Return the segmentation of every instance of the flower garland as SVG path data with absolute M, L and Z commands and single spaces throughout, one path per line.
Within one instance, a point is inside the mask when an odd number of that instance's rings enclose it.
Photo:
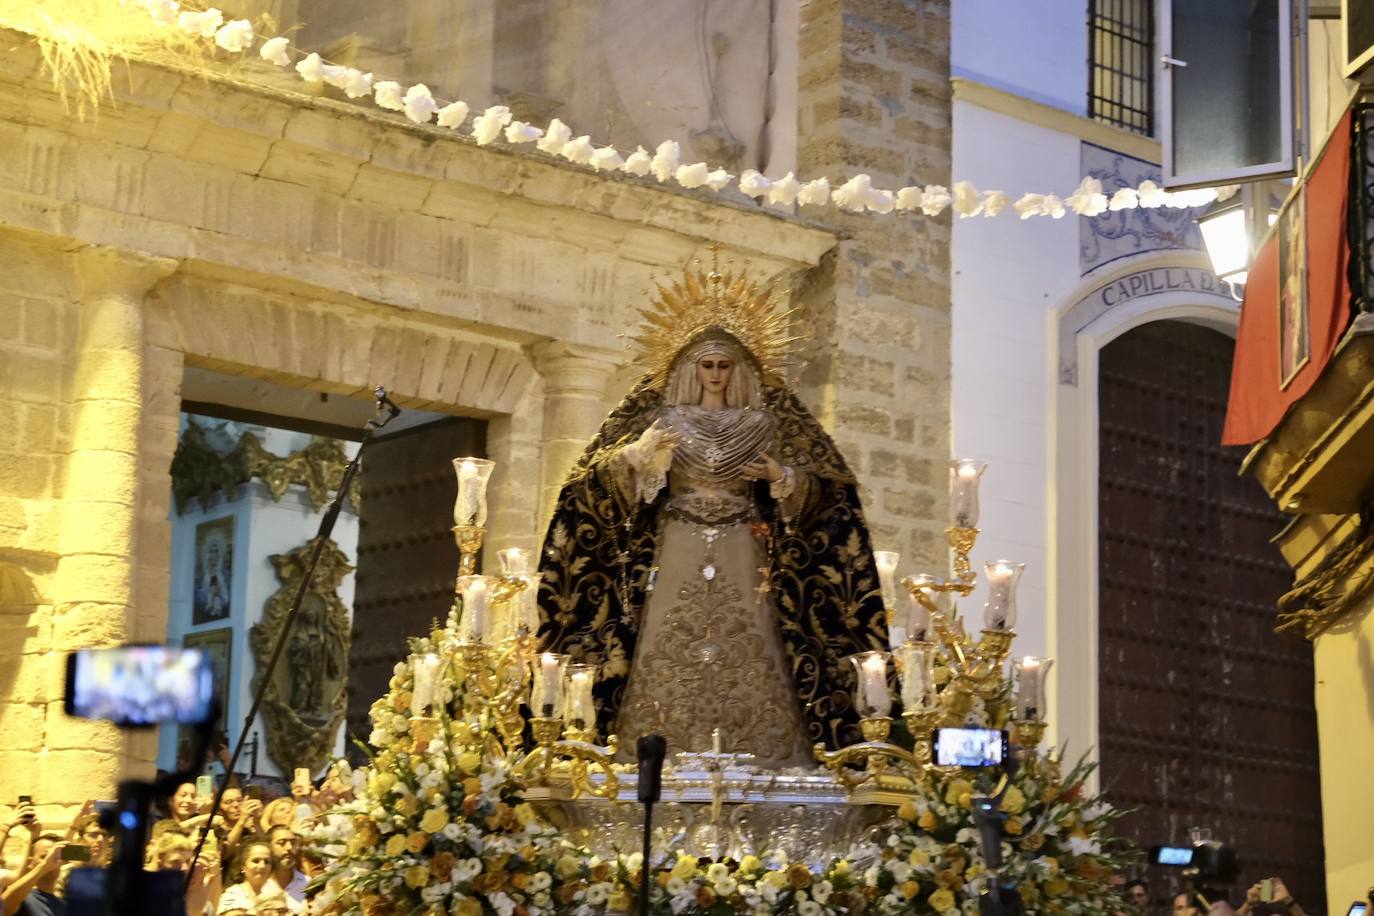
M 481 706 L 467 702 L 468 677 L 455 641 L 456 620 L 410 643 L 411 656 L 396 666 L 387 693 L 371 707 L 373 761 L 352 773 L 350 797 L 317 817 L 305 834 L 309 847 L 326 862 L 313 912 L 357 916 L 483 916 L 613 916 L 634 910 L 644 863 L 638 852 L 601 859 L 569 841 L 524 799 L 510 759 Z M 967 770 L 934 776 L 885 823 L 873 828 L 849 849 L 821 866 L 791 861 L 779 851 L 744 855 L 737 861 L 708 861 L 673 851 L 651 865 L 651 912 L 676 915 L 835 916 L 846 914 L 974 916 L 988 871 L 972 816 L 973 797 L 992 792 L 991 776 Z M 1107 885 L 1109 876 L 1124 865 L 1128 852 L 1108 829 L 1118 813 L 1083 788 L 1091 767 L 1081 763 L 1062 777 L 1058 758 L 1031 755 L 1000 799 L 1005 816 L 1002 879 L 1018 887 L 1027 912 L 1109 916 L 1123 906 Z M 435 700 L 433 718 L 412 719 L 418 666 L 427 671 L 420 693 Z M 417 751 L 417 720 L 437 727 Z M 986 714 L 996 723 L 1006 704 L 989 704 Z
M 599 145 L 554 117 L 544 129 L 515 119 L 509 107 L 494 104 L 472 118 L 469 136 L 481 147 L 502 141 L 512 146 L 534 144 L 539 151 L 600 172 L 614 171 L 689 188 L 720 192 L 732 186 L 746 196 L 780 207 L 812 207 L 830 204 L 850 213 L 917 213 L 934 218 L 949 207 L 962 218 L 999 216 L 1009 208 L 1022 220 L 1043 215 L 1058 220 L 1070 212 L 1089 218 L 1110 211 L 1160 207 L 1197 208 L 1234 193 L 1234 187 L 1167 192 L 1150 179 L 1107 195 L 1100 179 L 1087 175 L 1069 195 L 1025 193 L 1014 200 L 1005 191 L 980 189 L 967 181 L 954 181 L 952 188 L 934 184 L 889 190 L 874 187 L 870 176 L 862 173 L 834 186 L 827 176 L 803 181 L 790 172 L 780 178 L 769 178 L 750 168 L 737 176 L 703 162 L 682 163 L 679 143 L 666 139 L 651 152 L 641 146 L 627 155 L 609 145 Z M 141 6 L 160 27 L 176 28 L 211 42 L 228 53 L 245 54 L 258 42 L 258 57 L 281 68 L 292 66 L 305 83 L 322 83 L 338 89 L 351 99 L 369 98 L 380 108 L 403 113 L 410 121 L 456 131 L 467 121 L 472 109 L 463 100 L 441 101 L 422 82 L 405 87 L 396 81 L 377 79 L 373 73 L 328 62 L 317 53 L 296 51 L 285 36 L 261 38 L 247 19 L 226 20 L 220 9 L 186 10 L 175 0 L 120 0 Z

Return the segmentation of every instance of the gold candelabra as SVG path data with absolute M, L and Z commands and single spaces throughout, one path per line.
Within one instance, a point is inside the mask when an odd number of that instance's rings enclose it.
M 863 740 L 832 752 L 817 744 L 815 755 L 850 789 L 875 786 L 897 774 L 919 783 L 939 768 L 933 760 L 932 739 L 936 728 L 966 725 L 976 701 L 993 702 L 1008 697 L 1005 666 L 1015 635 L 1015 591 L 1023 566 L 1000 560 L 986 565 L 987 601 L 984 626 L 976 639 L 969 636 L 961 619 L 940 596 L 969 597 L 979 580 L 969 559 L 977 540 L 977 484 L 985 466 L 978 462 L 956 461 L 951 466 L 951 501 L 955 522 L 946 531 L 951 556 L 949 577 L 941 581 L 927 574 L 902 580 L 911 603 L 911 615 L 904 626 L 897 623 L 895 577 L 898 554 L 874 551 L 885 608 L 893 636 L 892 653 L 868 652 L 854 658 L 858 676 L 856 700 Z M 1007 717 L 1012 742 L 1032 752 L 1044 738 L 1043 678 L 1052 662 L 1045 659 L 1022 659 L 1014 712 Z M 895 659 L 902 688 L 902 717 L 913 742 L 909 749 L 891 741 L 890 695 L 886 664 L 888 657 Z
M 590 733 L 572 729 L 565 730 L 563 717 L 532 717 L 530 723 L 535 745 L 513 768 L 511 775 L 533 785 L 553 785 L 564 779 L 570 787 L 572 797 L 576 798 L 584 794 L 607 799 L 616 799 L 619 787 L 618 779 L 613 769 L 613 758 L 618 749 L 618 738 L 612 734 L 604 747 L 589 741 Z M 601 773 L 603 779 L 598 787 L 591 777 L 593 769 Z M 555 766 L 560 761 L 565 762 L 566 768 Z

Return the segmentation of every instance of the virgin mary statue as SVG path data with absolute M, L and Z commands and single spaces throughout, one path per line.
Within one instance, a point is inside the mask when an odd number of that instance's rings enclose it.
M 671 751 L 707 751 L 718 728 L 724 751 L 754 754 L 757 764 L 773 767 L 806 764 L 815 742 L 834 746 L 858 740 L 847 655 L 886 646 L 886 628 L 869 539 L 852 474 L 830 437 L 779 378 L 791 341 L 786 335 L 788 315 L 776 311 L 774 294 L 739 276 L 690 269 L 669 288 L 661 286 L 636 342 L 647 373 L 607 418 L 563 485 L 543 549 L 539 598 L 546 646 L 597 667 L 598 728 L 627 742 L 654 731 L 666 736 Z

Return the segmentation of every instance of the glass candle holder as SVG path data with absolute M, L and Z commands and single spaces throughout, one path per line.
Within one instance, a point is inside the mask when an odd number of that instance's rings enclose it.
M 967 459 L 957 459 L 950 464 L 950 509 L 952 526 L 959 528 L 976 528 L 979 518 L 979 481 L 986 468 L 986 463 Z
M 934 647 L 908 642 L 898 648 L 896 655 L 900 678 L 902 706 L 906 712 L 924 711 L 932 704 L 936 691 L 934 676 Z
M 563 683 L 568 659 L 566 655 L 550 652 L 544 652 L 536 656 L 533 661 L 530 706 L 533 716 L 544 718 L 557 718 L 562 712 Z
M 457 495 L 454 508 L 454 524 L 459 527 L 485 527 L 487 517 L 486 488 L 495 465 L 492 460 L 466 457 L 452 459 L 457 481 Z
M 1015 718 L 1019 720 L 1038 722 L 1045 720 L 1047 676 L 1053 664 L 1053 659 L 1027 656 L 1017 660 L 1016 667 Z
M 587 664 L 568 665 L 564 695 L 565 711 L 564 715 L 565 727 L 571 730 L 588 733 L 595 730 L 595 712 L 593 689 L 595 682 L 596 666 Z
M 538 601 L 538 590 L 542 577 L 538 573 L 522 575 L 519 577 L 525 586 L 512 599 L 512 614 L 510 622 L 511 632 L 507 635 L 534 635 L 538 633 L 541 623 Z
M 897 608 L 896 572 L 900 559 L 900 554 L 892 551 L 873 551 L 884 608 L 893 609 Z
M 997 630 L 1014 630 L 1017 620 L 1016 589 L 1025 568 L 1025 563 L 1014 563 L 1003 559 L 985 563 L 985 574 L 988 590 L 984 611 L 984 629 Z
M 524 577 L 530 572 L 530 552 L 518 547 L 512 547 L 497 551 L 503 575 L 507 577 Z
M 458 628 L 458 637 L 461 642 L 483 642 L 491 635 L 500 636 L 491 632 L 494 622 L 488 600 L 490 593 L 491 584 L 488 577 L 480 575 L 460 576 L 456 582 L 457 589 L 462 599 L 462 607 Z
M 888 652 L 870 651 L 850 656 L 850 660 L 855 665 L 857 681 L 855 695 L 856 709 L 861 718 L 886 717 L 891 712 L 892 700 L 887 681 Z
M 415 659 L 412 664 L 413 676 L 413 685 L 410 711 L 412 716 L 424 716 L 429 714 L 435 702 L 440 686 L 438 676 L 443 664 L 439 655 L 431 653 Z
M 907 620 L 906 625 L 908 639 L 925 642 L 929 637 L 931 621 L 931 612 L 911 590 L 913 586 L 934 604 L 939 601 L 939 593 L 933 589 L 937 582 L 931 574 L 920 574 L 905 579 Z

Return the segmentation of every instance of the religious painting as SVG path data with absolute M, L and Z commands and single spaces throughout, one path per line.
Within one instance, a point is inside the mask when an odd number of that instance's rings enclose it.
M 227 619 L 231 611 L 231 588 L 234 547 L 234 516 L 228 516 L 201 523 L 196 527 L 192 611 L 191 625 L 195 626 Z
M 233 628 L 228 626 L 186 634 L 182 641 L 184 648 L 201 650 L 208 656 L 213 674 L 215 694 L 219 703 L 219 717 L 221 723 L 227 720 L 229 712 Z M 190 743 L 194 730 L 190 728 L 182 728 L 178 734 L 178 761 L 183 760 L 190 751 Z
M 1307 289 L 1307 272 L 1306 195 L 1304 187 L 1294 195 L 1280 217 L 1279 228 L 1278 308 L 1280 388 L 1286 388 L 1310 358 L 1311 347 Z

